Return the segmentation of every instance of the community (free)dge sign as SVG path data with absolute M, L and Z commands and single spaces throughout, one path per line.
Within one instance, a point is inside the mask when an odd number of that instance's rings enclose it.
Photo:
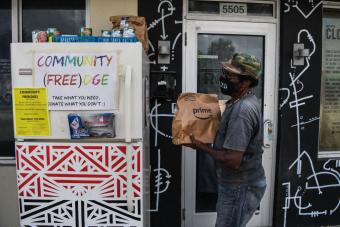
M 49 110 L 101 110 L 114 109 L 115 91 L 115 85 L 117 69 L 115 55 L 114 53 L 93 52 L 85 53 L 50 53 L 36 53 L 34 59 L 34 75 L 35 87 L 46 87 L 48 90 L 48 106 Z

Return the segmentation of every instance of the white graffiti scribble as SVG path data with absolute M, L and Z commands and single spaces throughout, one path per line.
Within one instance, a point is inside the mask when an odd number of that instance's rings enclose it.
M 305 105 L 311 105 L 313 102 L 314 95 L 299 95 L 305 89 L 302 79 L 307 76 L 306 72 L 310 67 L 310 61 L 316 49 L 316 45 L 312 36 L 306 28 L 299 31 L 297 38 L 298 43 L 301 43 L 301 34 L 306 34 L 308 43 L 304 45 L 311 46 L 311 52 L 305 59 L 306 64 L 303 66 L 293 66 L 291 62 L 291 70 L 288 74 L 291 82 L 287 88 L 280 88 L 280 92 L 284 92 L 284 97 L 280 105 L 280 109 L 288 104 L 289 109 L 295 109 L 296 121 L 291 127 L 295 127 L 297 135 L 297 158 L 292 162 L 288 168 L 289 171 L 293 171 L 294 168 L 296 168 L 297 183 L 285 182 L 281 184 L 286 190 L 284 206 L 282 208 L 284 211 L 284 221 L 283 226 L 287 226 L 287 216 L 288 210 L 294 208 L 298 210 L 298 215 L 303 216 L 308 216 L 312 218 L 321 216 L 332 215 L 338 210 L 340 210 L 340 196 L 332 203 L 327 204 L 327 208 L 322 208 L 314 205 L 313 202 L 307 199 L 306 193 L 315 195 L 314 197 L 320 198 L 322 196 L 327 196 L 326 190 L 331 190 L 340 191 L 340 174 L 339 170 L 340 164 L 339 160 L 327 160 L 324 164 L 322 170 L 316 171 L 313 160 L 310 156 L 308 151 L 302 150 L 301 141 L 301 131 L 305 128 L 302 126 L 319 121 L 319 116 L 311 117 L 307 120 L 303 121 L 303 117 L 300 108 Z M 304 179 L 302 176 L 302 168 L 310 171 Z M 321 179 L 327 179 L 327 183 L 321 181 Z M 294 75 L 298 72 L 298 76 Z
M 308 191 L 312 191 L 316 190 L 323 195 L 322 191 L 328 188 L 340 188 L 340 173 L 328 165 L 333 161 L 336 163 L 339 160 L 329 160 L 324 164 L 323 169 L 324 171 L 319 172 L 315 172 L 314 168 L 313 163 L 310 158 L 308 153 L 304 151 L 294 162 L 301 161 L 301 159 L 304 155 L 308 160 L 309 166 L 312 170 L 313 174 L 307 177 L 304 187 L 298 186 L 293 196 L 292 187 L 290 182 L 286 182 L 281 185 L 286 186 L 286 191 L 285 204 L 283 208 L 284 212 L 284 222 L 283 226 L 286 226 L 286 220 L 288 209 L 292 208 L 290 202 L 293 201 L 295 206 L 298 210 L 298 214 L 302 216 L 310 216 L 312 219 L 321 215 L 333 215 L 340 207 L 340 198 L 336 198 L 336 205 L 327 209 L 320 210 L 315 208 L 311 203 L 305 200 L 305 204 L 303 204 L 304 200 L 303 195 Z M 317 179 L 322 177 L 326 177 L 328 176 L 334 178 L 334 183 L 330 184 L 324 184 L 320 185 Z M 316 185 L 312 185 L 312 183 L 315 180 Z M 315 179 L 311 182 L 310 180 Z
M 172 50 L 174 50 L 178 40 L 182 33 L 178 33 L 174 41 L 172 46 Z
M 286 191 L 285 204 L 283 208 L 284 212 L 284 222 L 283 226 L 286 226 L 286 220 L 288 209 L 292 208 L 291 201 L 293 201 L 295 206 L 298 210 L 298 214 L 302 216 L 309 216 L 313 218 L 317 217 L 320 215 L 333 215 L 340 207 L 340 198 L 336 198 L 336 205 L 327 209 L 320 210 L 314 207 L 311 203 L 304 199 L 303 195 L 308 191 L 312 191 L 316 190 L 320 192 L 317 194 L 323 194 L 323 191 L 328 188 L 340 188 L 340 173 L 328 164 L 332 161 L 336 163 L 339 160 L 328 160 L 323 166 L 324 171 L 316 172 L 315 171 L 313 163 L 308 153 L 305 151 L 297 158 L 289 168 L 289 171 L 295 163 L 302 160 L 303 157 L 307 158 L 309 167 L 312 169 L 312 174 L 307 177 L 303 187 L 298 185 L 294 194 L 292 191 L 292 186 L 290 182 L 286 182 L 281 185 L 286 186 Z M 323 178 L 327 176 L 333 178 L 334 182 L 330 184 L 319 184 L 319 178 Z M 312 185 L 313 181 L 316 184 Z M 339 167 L 335 164 L 336 168 Z
M 155 147 L 159 146 L 158 145 L 158 134 L 167 138 L 172 139 L 172 136 L 167 134 L 163 132 L 159 129 L 158 124 L 160 118 L 172 118 L 174 117 L 174 113 L 170 114 L 160 114 L 158 113 L 158 109 L 161 105 L 162 104 L 158 104 L 158 102 L 156 98 L 154 107 L 151 109 L 150 114 L 149 113 L 151 127 L 155 130 Z
M 306 103 L 301 101 L 308 99 L 313 98 L 313 95 L 309 95 L 309 96 L 304 97 L 297 100 L 291 101 L 289 104 L 290 108 L 294 108 L 298 106 L 301 106 L 306 104 Z M 297 91 L 296 93 L 298 93 Z
M 299 163 L 297 165 L 297 175 L 301 175 L 302 162 L 302 158 L 304 155 L 307 159 L 313 173 L 312 175 L 307 178 L 308 179 L 312 176 L 315 180 L 317 187 L 316 185 L 317 190 L 318 188 L 319 194 L 322 194 L 321 188 L 319 184 L 319 181 L 316 174 L 312 160 L 309 155 L 306 151 L 303 151 L 294 162 L 290 165 L 288 169 L 291 170 L 295 163 Z
M 307 64 L 303 69 L 292 81 L 290 85 L 290 86 L 301 77 L 310 66 L 309 59 L 310 61 L 311 56 L 315 53 L 316 49 L 316 45 L 314 40 L 312 36 L 307 29 L 303 29 L 299 31 L 298 36 L 298 43 L 302 42 L 301 41 L 301 34 L 306 34 L 308 39 L 312 45 L 312 50 L 308 56 L 304 58 Z
M 314 0 L 309 0 L 308 4 L 309 2 L 310 7 L 300 7 L 300 3 L 299 0 L 288 0 L 288 2 L 284 3 L 285 8 L 284 9 L 284 13 L 288 13 L 290 12 L 292 8 L 294 8 L 306 19 L 308 19 L 313 13 L 322 3 L 322 1 L 318 1 L 320 2 L 316 5 L 315 6 Z M 306 4 L 306 2 L 305 0 L 301 1 Z M 309 9 L 306 9 L 307 8 Z M 308 12 L 305 12 L 306 11 Z
M 160 41 L 169 41 L 169 48 L 171 52 L 170 64 L 175 61 L 176 45 L 180 39 L 182 33 L 180 32 L 172 37 L 169 32 L 169 30 L 173 30 L 173 26 L 181 26 L 182 22 L 183 21 L 175 20 L 174 12 L 176 11 L 173 0 L 160 0 L 157 7 L 157 12 L 156 16 L 148 26 L 147 29 L 150 35 L 153 31 L 153 37 L 159 37 L 160 40 L 153 40 L 154 44 L 150 39 L 148 43 L 150 48 L 148 54 L 149 62 L 158 67 L 160 71 L 165 72 L 170 69 L 168 64 L 159 64 L 158 59 L 158 49 L 157 43 Z M 157 149 L 157 165 L 152 167 L 154 175 L 154 186 L 156 190 L 152 194 L 156 196 L 154 207 L 149 211 L 154 212 L 158 212 L 160 203 L 160 194 L 165 193 L 169 188 L 171 183 L 170 179 L 172 178 L 170 171 L 161 166 L 161 150 Z M 156 99 L 154 105 L 151 110 L 149 116 L 151 128 L 154 132 L 154 147 L 158 148 L 159 138 L 163 137 L 171 141 L 172 137 L 171 134 L 165 132 L 166 128 L 162 129 L 159 124 L 159 122 L 167 122 L 174 117 L 173 103 L 172 106 L 172 113 L 159 113 L 159 110 L 162 105 Z M 160 34 L 155 34 L 156 32 Z
M 167 66 L 163 65 L 159 68 L 163 71 L 165 71 L 169 68 Z
M 158 149 L 157 158 L 158 162 L 157 163 L 157 167 L 152 170 L 156 173 L 156 175 L 154 180 L 156 191 L 153 193 L 156 194 L 155 208 L 154 209 L 150 209 L 151 212 L 158 212 L 159 208 L 159 206 L 160 194 L 161 194 L 167 191 L 170 185 L 170 178 L 172 177 L 169 172 L 169 171 L 164 168 L 161 167 L 161 151 L 162 150 Z M 151 111 L 149 116 L 150 118 L 150 123 L 152 128 L 155 132 L 155 136 L 154 140 L 155 142 L 154 146 L 157 147 L 158 145 L 158 134 L 165 137 L 166 138 L 172 139 L 172 136 L 165 133 L 160 130 L 159 131 L 158 123 L 160 119 L 165 117 L 168 118 L 173 118 L 175 109 L 174 108 L 174 104 L 173 102 L 171 106 L 172 110 L 172 114 L 159 114 L 158 111 L 159 107 L 161 106 L 156 99 L 154 105 L 154 106 Z
M 315 121 L 318 121 L 319 119 L 319 117 L 312 117 L 314 118 L 310 118 L 308 121 L 304 122 L 300 122 L 300 125 L 303 125 L 311 123 Z M 291 127 L 295 127 L 298 125 L 296 124 L 292 125 L 291 126 Z
M 278 90 L 287 92 L 286 97 L 283 101 L 284 102 L 280 103 L 280 109 L 287 103 L 290 97 L 290 89 L 286 88 L 281 88 Z
M 290 6 L 288 3 L 284 3 L 284 4 L 286 8 L 284 9 L 284 13 L 286 13 L 290 12 L 291 7 Z
M 298 4 L 299 4 L 298 0 L 295 5 L 292 6 L 292 7 L 297 9 L 304 17 L 306 20 L 311 14 L 312 16 L 312 14 L 322 3 L 322 1 L 321 1 L 315 6 L 313 1 L 312 3 L 310 2 L 312 5 L 312 10 L 309 10 L 311 11 L 307 14 L 305 14 L 301 8 L 300 8 Z
M 163 34 L 165 34 L 164 19 L 172 15 L 175 10 L 175 9 L 170 1 L 166 0 L 164 1 L 162 1 L 159 3 L 157 12 L 162 14 L 161 15 L 160 18 L 156 19 L 151 23 L 147 29 L 148 30 L 149 30 L 155 27 L 160 21 L 162 24 L 162 30 Z M 164 9 L 166 9 L 170 12 L 168 14 L 164 14 Z M 162 6 L 166 4 L 168 4 L 168 8 L 165 8 L 166 6 L 163 8 Z
M 158 191 L 153 193 L 158 194 L 160 194 L 166 191 L 167 191 L 168 188 L 170 184 L 170 182 L 171 181 L 167 180 L 171 178 L 171 176 L 167 170 L 163 168 L 159 168 L 152 170 L 155 172 L 157 172 L 156 181 L 155 179 L 156 186 L 158 190 Z M 164 183 L 163 179 L 163 175 L 164 176 L 166 180 Z M 159 188 L 163 187 L 162 186 L 164 187 L 160 190 Z
M 157 8 L 157 12 L 159 16 L 159 17 L 153 20 L 149 25 L 147 29 L 149 31 L 157 27 L 157 26 L 161 26 L 161 34 L 159 35 L 161 40 L 166 40 L 173 41 L 171 48 L 171 61 L 175 61 L 175 48 L 178 41 L 182 34 L 180 31 L 174 38 L 169 36 L 166 31 L 167 31 L 165 23 L 166 20 L 171 22 L 171 18 L 176 10 L 171 1 L 167 0 L 161 0 Z M 154 59 L 157 55 L 157 51 L 154 44 L 149 40 L 149 44 L 151 53 L 147 54 L 151 64 L 157 64 L 157 60 L 152 60 L 150 59 Z M 173 19 L 173 22 L 176 26 L 177 24 L 181 24 L 184 22 Z M 159 67 L 161 71 L 165 71 L 169 68 L 167 68 L 163 65 Z
M 160 149 L 158 149 L 157 168 L 153 169 L 153 170 L 156 174 L 155 181 L 154 179 L 156 191 L 153 193 L 156 194 L 155 208 L 148 210 L 151 212 L 158 212 L 159 210 L 159 204 L 160 194 L 161 194 L 167 191 L 171 182 L 170 183 L 170 178 L 172 177 L 166 169 L 162 168 L 161 167 L 161 153 Z

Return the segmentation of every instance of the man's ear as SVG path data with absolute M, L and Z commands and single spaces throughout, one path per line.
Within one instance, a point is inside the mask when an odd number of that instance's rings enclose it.
M 242 86 L 242 88 L 250 88 L 252 84 L 252 81 L 248 80 L 243 80 L 241 84 Z

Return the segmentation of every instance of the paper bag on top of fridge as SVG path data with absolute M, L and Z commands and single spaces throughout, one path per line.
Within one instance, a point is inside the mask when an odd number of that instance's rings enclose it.
M 191 144 L 190 134 L 193 134 L 195 138 L 205 143 L 213 143 L 220 122 L 221 114 L 217 95 L 213 95 L 197 93 L 182 93 L 179 97 L 176 104 L 176 108 L 177 108 L 175 117 L 172 123 L 172 134 L 173 138 L 172 142 L 177 145 L 184 144 Z
M 115 16 L 110 16 L 110 21 L 111 21 L 113 25 L 113 29 L 117 29 L 119 28 L 121 24 L 121 20 L 126 18 L 128 22 L 129 27 L 131 27 L 135 30 L 135 34 L 139 41 L 141 42 L 146 53 L 148 52 L 148 47 L 149 49 L 148 42 L 148 37 L 146 21 L 144 17 L 138 16 L 130 16 L 119 15 Z

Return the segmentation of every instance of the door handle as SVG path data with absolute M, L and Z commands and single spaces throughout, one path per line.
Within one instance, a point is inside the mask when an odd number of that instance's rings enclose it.
M 263 124 L 264 124 L 264 128 L 263 143 L 263 147 L 266 148 L 270 148 L 271 146 L 272 139 L 273 133 L 273 124 L 271 120 L 270 119 L 266 119 L 268 120 L 265 120 Z

